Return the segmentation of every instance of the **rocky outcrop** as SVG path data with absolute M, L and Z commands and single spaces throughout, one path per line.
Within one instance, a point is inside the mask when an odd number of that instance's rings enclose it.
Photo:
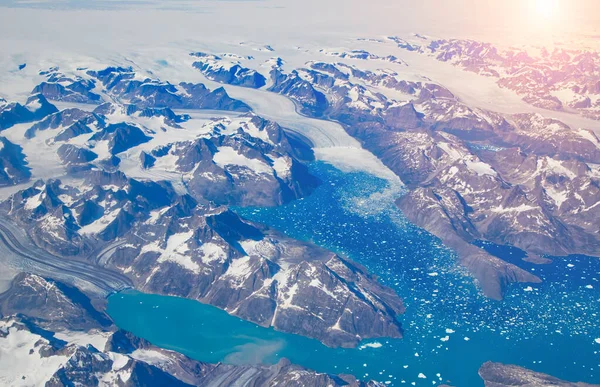
M 5 186 L 18 184 L 26 181 L 30 179 L 31 175 L 30 169 L 27 162 L 21 146 L 14 144 L 4 137 L 0 137 L 0 186 Z
M 106 314 L 97 310 L 92 304 L 92 300 L 78 289 L 72 286 L 33 274 L 21 273 L 14 278 L 9 289 L 0 295 L 0 316 L 23 315 L 43 329 L 55 331 L 64 329 L 73 330 L 105 329 L 111 326 L 112 322 Z
M 73 165 L 86 164 L 96 159 L 97 159 L 98 155 L 88 149 L 69 144 L 62 144 L 58 149 L 57 153 L 63 163 L 69 165 Z
M 510 387 L 514 386 L 531 387 L 548 387 L 552 386 L 561 387 L 595 387 L 600 386 L 578 382 L 567 382 L 546 374 L 536 372 L 520 367 L 513 365 L 507 365 L 499 363 L 487 362 L 479 369 L 479 374 L 483 380 L 486 387 Z
M 172 143 L 158 147 L 147 153 L 142 154 L 143 167 L 152 171 L 163 170 L 180 174 L 186 183 L 188 190 L 196 199 L 203 198 L 217 204 L 249 206 L 268 206 L 279 205 L 308 195 L 320 184 L 319 180 L 310 174 L 304 162 L 312 160 L 313 156 L 309 147 L 285 133 L 283 129 L 276 123 L 251 114 L 235 119 L 225 119 L 213 122 L 211 131 L 196 140 Z
M 112 156 L 149 141 L 152 138 L 145 134 L 143 130 L 137 126 L 125 123 L 120 123 L 118 124 L 111 124 L 100 130 L 90 137 L 89 142 L 92 144 L 102 141 L 108 141 L 108 149 Z
M 287 74 L 278 69 L 273 69 L 270 74 L 272 83 L 268 90 L 274 92 L 287 96 L 299 106 L 301 112 L 311 116 L 320 117 L 328 107 L 328 101 L 324 94 L 316 89 L 311 83 L 300 77 L 296 70 Z
M 290 362 L 284 359 L 275 365 L 258 367 L 254 366 L 231 366 L 220 364 L 198 384 L 199 386 L 228 385 L 235 384 L 245 386 L 319 386 L 336 387 L 340 386 L 355 387 L 372 387 L 383 386 L 383 384 L 371 381 L 367 382 L 360 381 L 351 376 L 345 375 L 337 376 L 312 372 L 297 366 L 290 364 Z
M 101 96 L 94 92 L 97 83 L 94 80 L 86 79 L 78 75 L 74 76 L 67 76 L 61 72 L 57 66 L 38 73 L 42 76 L 46 77 L 46 81 L 40 83 L 33 89 L 32 93 L 39 93 L 50 100 L 65 102 L 80 103 L 97 104 L 101 102 Z
M 40 120 L 49 115 L 58 111 L 56 107 L 47 101 L 45 97 L 40 94 L 29 96 L 25 105 L 22 105 L 17 102 L 9 103 L 5 101 L 0 101 L 0 130 L 7 129 L 17 124 L 26 123 Z
M 32 91 L 33 94 L 41 93 L 45 97 L 50 100 L 65 102 L 82 103 L 98 103 L 100 100 L 100 96 L 90 91 L 94 86 L 94 84 L 85 84 L 80 81 L 69 84 L 66 86 L 60 83 L 54 82 L 43 82 L 37 85 Z
M 190 116 L 186 114 L 176 114 L 172 109 L 168 108 L 155 108 L 147 107 L 142 109 L 134 105 L 128 105 L 126 109 L 126 114 L 129 116 L 133 116 L 149 118 L 152 117 L 158 117 L 163 118 L 165 125 L 167 125 L 176 128 L 181 128 L 180 124 L 189 120 Z
M 61 129 L 60 133 L 56 137 L 56 141 L 65 141 L 82 134 L 90 133 L 95 129 L 99 129 L 105 126 L 105 119 L 103 116 L 76 108 L 68 108 L 50 115 L 30 127 L 25 133 L 25 138 L 33 138 L 38 131 Z
M 2 381 L 10 385 L 21 383 L 50 386 L 69 386 L 78 385 L 93 386 L 114 385 L 135 387 L 140 386 L 228 386 L 234 383 L 241 386 L 302 385 L 321 386 L 381 386 L 374 382 L 361 382 L 350 376 L 341 376 L 317 373 L 292 364 L 284 359 L 275 365 L 249 365 L 245 366 L 201 363 L 176 352 L 161 349 L 125 331 L 117 330 L 105 314 L 97 311 L 91 306 L 90 299 L 77 289 L 56 281 L 31 274 L 20 273 L 13 281 L 11 288 L 0 296 L 0 356 L 12 359 L 11 367 L 2 368 Z

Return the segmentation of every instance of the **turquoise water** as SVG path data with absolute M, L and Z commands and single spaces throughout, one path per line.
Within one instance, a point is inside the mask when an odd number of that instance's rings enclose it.
M 202 361 L 224 361 L 233 363 L 260 362 L 272 363 L 281 357 L 321 372 L 351 373 L 361 378 L 371 378 L 392 384 L 432 385 L 448 381 L 458 386 L 482 386 L 477 370 L 483 362 L 490 360 L 516 364 L 572 381 L 600 382 L 600 345 L 594 341 L 600 337 L 600 328 L 597 323 L 600 312 L 600 260 L 581 256 L 556 259 L 549 265 L 533 265 L 521 260 L 523 254 L 518 249 L 482 244 L 487 250 L 531 271 L 543 279 L 544 283 L 537 285 L 514 285 L 503 302 L 492 301 L 482 297 L 469 277 L 455 265 L 453 256 L 436 238 L 407 222 L 392 203 L 397 193 L 389 192 L 385 181 L 363 173 L 344 173 L 326 164 L 315 163 L 311 170 L 325 182 L 311 197 L 276 208 L 237 208 L 236 212 L 249 219 L 264 223 L 298 239 L 308 240 L 346 256 L 364 265 L 384 283 L 395 289 L 405 301 L 407 312 L 401 317 L 406 337 L 401 340 L 381 339 L 368 342 L 376 345 L 347 350 L 328 348 L 313 340 L 276 332 L 240 320 L 212 307 L 188 300 L 126 292 L 109 298 L 109 312 L 119 326 L 162 346 L 180 351 Z

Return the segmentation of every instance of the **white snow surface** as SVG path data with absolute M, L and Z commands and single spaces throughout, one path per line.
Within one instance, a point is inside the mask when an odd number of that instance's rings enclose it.
M 157 242 L 154 242 L 143 247 L 141 253 L 152 251 L 160 252 L 161 254 L 157 261 L 158 263 L 167 262 L 173 262 L 183 267 L 184 268 L 197 274 L 200 273 L 201 269 L 197 262 L 193 261 L 189 253 L 188 241 L 193 237 L 194 230 L 183 233 L 172 234 L 167 240 L 165 248 L 161 248 Z
M 0 385 L 9 386 L 43 386 L 48 379 L 68 360 L 68 356 L 58 356 L 42 357 L 39 352 L 40 347 L 35 345 L 42 337 L 25 330 L 18 330 L 15 326 L 8 329 L 8 336 L 0 339 L 0 381 Z
M 209 264 L 215 262 L 223 263 L 227 259 L 227 255 L 222 247 L 212 242 L 208 242 L 201 245 L 199 249 L 201 255 L 202 262 Z
M 107 226 L 115 220 L 119 214 L 122 208 L 118 208 L 110 212 L 93 222 L 79 229 L 78 233 L 81 235 L 92 235 L 97 234 L 105 230 Z
M 266 164 L 262 161 L 257 159 L 251 159 L 239 153 L 231 147 L 219 147 L 219 151 L 214 155 L 213 160 L 217 165 L 225 169 L 229 165 L 235 165 L 245 167 L 250 169 L 256 173 L 271 174 L 272 170 L 271 167 Z
M 61 331 L 55 333 L 55 337 L 60 340 L 62 340 L 69 343 L 73 343 L 78 345 L 83 346 L 91 345 L 100 350 L 104 349 L 109 338 L 112 333 L 108 332 L 93 330 L 88 332 L 74 331 Z

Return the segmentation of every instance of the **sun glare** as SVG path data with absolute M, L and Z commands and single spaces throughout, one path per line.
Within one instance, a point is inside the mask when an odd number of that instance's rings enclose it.
M 538 16 L 544 19 L 549 20 L 555 18 L 558 12 L 559 6 L 559 0 L 535 0 L 535 11 Z

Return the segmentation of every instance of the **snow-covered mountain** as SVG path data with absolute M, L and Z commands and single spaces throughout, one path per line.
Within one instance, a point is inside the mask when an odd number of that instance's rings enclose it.
M 332 119 L 341 123 L 348 132 L 384 162 L 411 190 L 396 202 L 409 219 L 438 236 L 449 246 L 458 252 L 462 263 L 478 280 L 485 293 L 492 298 L 501 298 L 510 282 L 540 282 L 539 278 L 472 245 L 473 240 L 486 240 L 518 247 L 533 255 L 599 254 L 597 228 L 599 192 L 596 166 L 600 161 L 600 141 L 593 131 L 570 126 L 558 120 L 531 113 L 507 115 L 468 106 L 442 85 L 426 80 L 405 79 L 396 71 L 363 69 L 359 65 L 334 62 L 311 61 L 306 68 L 293 69 L 288 74 L 277 68 L 271 70 L 272 82 L 269 90 L 283 94 L 295 101 L 305 114 Z M 401 48 L 419 52 L 419 46 Z M 392 39 L 401 46 L 407 45 L 398 39 Z M 367 55 L 362 60 L 372 60 L 376 58 Z
M 90 57 L 47 55 L 43 50 L 1 76 L 4 99 L 0 100 L 0 232 L 4 245 L 21 260 L 21 272 L 0 299 L 0 350 L 14 355 L 8 368 L 0 366 L 0 381 L 8 384 L 87 385 L 117 384 L 124 385 L 369 385 L 344 376 L 320 374 L 284 362 L 271 366 L 237 366 L 204 364 L 159 348 L 114 327 L 101 305 L 106 293 L 132 287 L 144 292 L 183 297 L 207 303 L 262 326 L 311 337 L 333 347 L 355 347 L 363 338 L 402 337 L 403 301 L 365 268 L 346 257 L 241 217 L 230 207 L 277 206 L 304 199 L 324 183 L 310 173 L 309 163 L 323 159 L 346 171 L 366 171 L 387 179 L 393 200 L 408 220 L 435 235 L 458 255 L 458 263 L 468 270 L 486 296 L 500 301 L 513 283 L 539 283 L 544 278 L 480 249 L 481 241 L 518 247 L 527 253 L 529 261 L 544 262 L 545 255 L 600 255 L 600 140 L 588 124 L 599 119 L 598 52 L 586 50 L 525 51 L 468 40 L 437 40 L 414 34 L 410 37 L 336 39 L 332 49 L 319 39 L 305 47 L 253 41 L 196 44 L 194 39 L 162 49 L 106 54 L 101 48 Z M 465 97 L 479 85 L 449 81 L 449 75 L 465 74 L 490 81 L 499 100 L 516 93 L 527 109 L 500 109 Z M 495 386 L 510 382 L 563 383 L 548 376 L 490 362 L 479 371 L 486 384 Z M 26 376 L 23 367 L 40 369 L 40 374 Z M 12 66 L 21 56 L 1 61 Z M 429 300 L 410 297 L 412 305 Z
M 3 206 L 7 215 L 27 228 L 36 243 L 55 254 L 66 257 L 84 257 L 106 243 L 114 243 L 114 247 L 102 257 L 90 256 L 90 260 L 102 259 L 100 264 L 128 275 L 138 289 L 195 299 L 220 307 L 231 313 L 262 325 L 317 338 L 331 345 L 354 345 L 362 338 L 401 335 L 401 327 L 394 317 L 404 311 L 402 303 L 392 291 L 380 285 L 359 266 L 325 250 L 286 237 L 272 230 L 245 221 L 223 207 L 216 207 L 203 199 L 200 203 L 188 195 L 179 196 L 168 183 L 143 182 L 127 178 L 120 172 L 110 173 L 94 171 L 80 187 L 67 186 L 56 180 L 37 183 L 34 187 L 17 193 Z M 312 320 L 311 324 L 299 326 L 294 322 L 299 318 Z
M 501 48 L 489 43 L 472 40 L 450 39 L 432 39 L 414 35 L 407 40 L 397 37 L 390 37 L 400 48 L 431 56 L 440 61 L 451 63 L 466 70 L 496 79 L 499 86 L 514 91 L 522 97 L 525 102 L 544 109 L 574 111 L 586 117 L 600 120 L 600 69 L 599 65 L 600 53 L 591 50 L 556 47 L 550 50 L 543 48 L 532 53 L 525 48 Z
M 0 296 L 0 355 L 4 359 L 0 371 L 0 381 L 4 384 L 14 386 L 71 386 L 75 385 L 94 386 L 203 386 L 228 385 L 234 382 L 257 386 L 300 384 L 316 386 L 382 386 L 373 382 L 364 383 L 346 375 L 345 380 L 335 375 L 320 374 L 292 365 L 286 359 L 273 366 L 241 366 L 200 363 L 176 352 L 161 349 L 125 331 L 118 330 L 106 315 L 94 309 L 89 298 L 78 290 L 63 283 L 31 274 L 20 274 L 13 281 L 9 290 Z
M 74 92 L 92 91 L 100 97 L 91 101 L 49 93 L 36 98 L 53 98 L 60 107 L 30 123 L 19 123 L 10 129 L 10 137 L 25 145 L 20 158 L 25 169 L 25 160 L 33 156 L 33 141 L 53 158 L 31 162 L 33 182 L 11 195 L 0 205 L 3 217 L 23 228 L 38 247 L 67 261 L 82 261 L 124 275 L 138 290 L 185 297 L 212 304 L 242 318 L 283 331 L 314 337 L 331 346 L 355 346 L 361 339 L 384 336 L 401 337 L 402 328 L 396 317 L 404 311 L 403 303 L 394 292 L 383 286 L 361 266 L 319 247 L 292 239 L 261 225 L 248 222 L 229 210 L 226 206 L 267 206 L 280 205 L 309 195 L 321 182 L 309 173 L 306 163 L 315 160 L 308 140 L 250 111 L 247 105 L 228 96 L 224 89 L 209 90 L 205 85 L 181 82 L 177 85 L 141 76 L 130 67 L 110 67 L 100 70 L 78 68 L 67 75 L 57 68 L 40 72 L 48 84 L 58 84 Z M 44 163 L 56 163 L 57 175 L 48 177 Z M 50 90 L 45 86 L 34 91 Z

